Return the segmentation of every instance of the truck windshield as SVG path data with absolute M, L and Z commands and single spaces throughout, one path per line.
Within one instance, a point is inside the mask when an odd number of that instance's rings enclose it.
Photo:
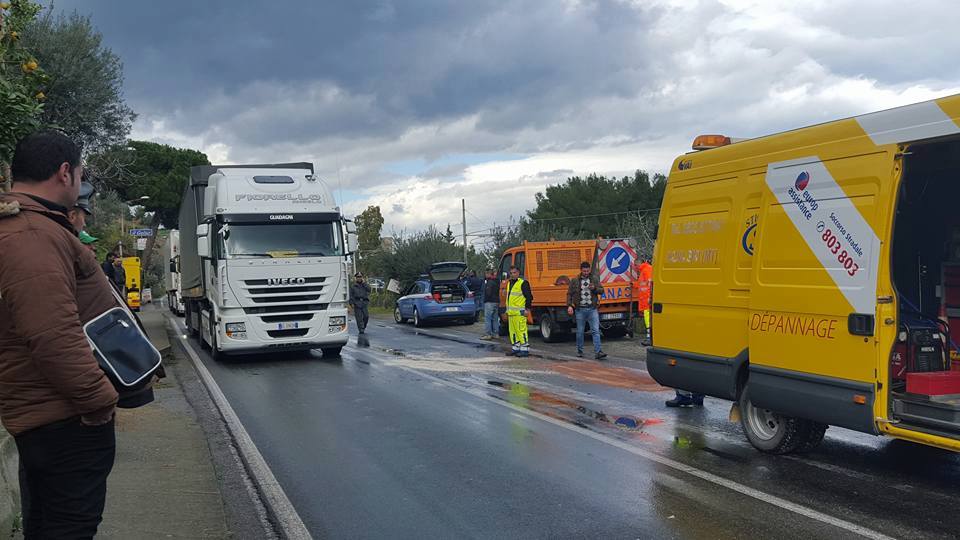
M 339 223 L 281 224 L 230 224 L 228 229 L 229 233 L 221 245 L 224 255 L 229 258 L 261 258 L 310 257 L 343 256 L 343 251 Z

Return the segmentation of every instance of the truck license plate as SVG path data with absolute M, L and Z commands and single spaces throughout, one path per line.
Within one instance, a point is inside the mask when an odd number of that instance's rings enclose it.
M 297 329 L 298 327 L 298 322 L 281 322 L 279 323 L 278 324 L 278 330 L 282 330 Z
M 621 313 L 605 313 L 600 316 L 601 320 L 610 320 L 623 319 L 625 314 Z

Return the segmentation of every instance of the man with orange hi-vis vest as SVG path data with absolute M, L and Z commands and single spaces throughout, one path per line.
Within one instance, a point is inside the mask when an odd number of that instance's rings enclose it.
M 644 326 L 645 337 L 642 342 L 645 345 L 649 346 L 651 341 L 651 334 L 650 330 L 651 320 L 650 306 L 651 298 L 652 273 L 653 269 L 652 266 L 648 260 L 643 260 L 643 262 L 637 265 L 637 279 L 634 283 L 633 294 L 637 301 L 638 312 L 642 313 Z

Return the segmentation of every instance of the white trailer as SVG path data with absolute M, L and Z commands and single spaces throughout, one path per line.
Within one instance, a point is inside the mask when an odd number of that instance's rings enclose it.
M 357 237 L 352 223 L 344 219 L 327 186 L 314 175 L 312 163 L 266 165 L 193 166 L 180 211 L 182 291 L 188 330 L 210 348 L 215 358 L 227 353 L 245 353 L 290 350 L 322 349 L 325 355 L 336 355 L 347 342 L 348 269 L 350 256 L 356 247 Z
M 180 255 L 180 234 L 178 230 L 171 230 L 169 233 L 165 250 L 167 257 L 167 263 L 165 267 L 165 283 L 166 287 L 168 304 L 170 311 L 179 316 L 184 316 L 184 304 L 181 292 Z

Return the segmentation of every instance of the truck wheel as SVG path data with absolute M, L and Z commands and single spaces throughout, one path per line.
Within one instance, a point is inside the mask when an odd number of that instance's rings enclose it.
M 403 324 L 407 323 L 408 319 L 402 317 L 401 312 L 399 306 L 396 306 L 394 312 L 394 318 L 396 323 L 399 324 Z
M 210 351 L 211 357 L 214 361 L 219 362 L 225 360 L 224 355 L 218 348 L 216 332 L 215 326 L 211 325 L 210 346 Z
M 620 326 L 615 326 L 604 331 L 604 337 L 615 338 L 623 338 L 627 333 L 627 328 Z
M 322 348 L 323 357 L 328 358 L 336 358 L 340 356 L 343 346 L 337 346 L 335 347 L 328 347 Z
M 418 310 L 415 308 L 414 310 L 413 319 L 415 327 L 420 328 L 424 327 L 424 323 L 420 318 Z
M 749 385 L 742 392 L 740 401 L 741 415 L 741 425 L 748 440 L 759 451 L 772 454 L 786 454 L 795 451 L 804 441 L 807 421 L 792 417 L 784 416 L 769 410 L 755 407 L 749 399 Z
M 811 421 L 806 421 L 806 425 L 802 437 L 802 441 L 795 451 L 799 453 L 806 453 L 812 451 L 817 448 L 824 438 L 825 433 L 829 425 Z
M 557 335 L 558 331 L 549 312 L 544 312 L 540 318 L 540 330 L 541 336 L 544 342 L 551 343 L 558 341 L 558 337 Z

